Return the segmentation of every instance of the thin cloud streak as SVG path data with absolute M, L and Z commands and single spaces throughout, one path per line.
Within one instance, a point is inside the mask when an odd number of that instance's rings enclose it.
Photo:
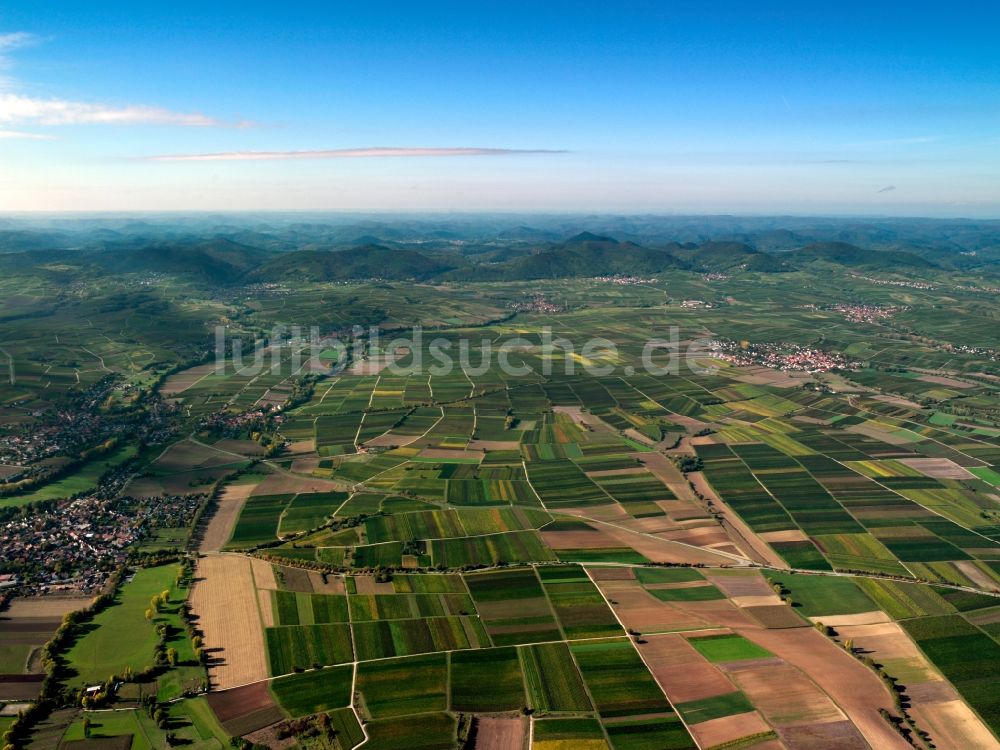
M 41 99 L 13 93 L 1 93 L 0 98 L 0 123 L 32 122 L 49 126 L 92 124 L 132 125 L 137 124 L 158 124 L 191 127 L 208 127 L 223 125 L 218 120 L 199 113 L 181 113 L 158 107 L 142 105 L 113 106 L 57 99 Z
M 56 136 L 44 134 L 20 131 L 4 130 L 0 130 L 0 139 L 16 139 L 39 140 L 56 140 Z
M 32 45 L 37 42 L 37 37 L 33 34 L 21 31 L 15 32 L 0 33 L 0 52 Z
M 265 161 L 328 159 L 440 157 L 476 156 L 539 155 L 568 153 L 564 150 L 540 149 L 519 149 L 464 147 L 371 147 L 367 148 L 287 151 L 242 151 L 194 154 L 159 155 L 144 158 L 146 161 L 165 162 Z

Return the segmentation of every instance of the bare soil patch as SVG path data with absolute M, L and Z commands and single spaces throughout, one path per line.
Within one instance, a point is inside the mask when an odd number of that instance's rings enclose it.
M 619 546 L 618 541 L 612 536 L 598 529 L 590 530 L 556 531 L 542 531 L 541 535 L 548 546 L 555 550 L 570 549 L 599 549 Z
M 286 453 L 297 455 L 312 453 L 316 451 L 315 439 L 293 441 L 288 444 L 285 449 Z
M 771 628 L 775 629 L 805 627 L 805 623 L 791 608 L 784 604 L 776 605 L 754 606 L 747 606 L 742 610 L 765 628 Z
M 589 520 L 619 523 L 628 523 L 633 520 L 620 504 L 609 500 L 608 504 L 600 506 L 592 506 L 584 508 L 560 508 L 558 513 L 578 517 L 585 518 Z
M 984 725 L 977 715 L 961 699 L 933 704 L 914 705 L 911 711 L 919 727 L 929 732 L 936 747 L 945 750 L 966 750 L 970 748 L 997 749 L 1000 745 L 996 738 Z
M 785 530 L 781 531 L 766 532 L 759 534 L 759 538 L 769 543 L 780 542 L 808 541 L 809 537 L 805 533 L 800 530 Z
M 647 474 L 646 468 L 640 466 L 614 469 L 585 472 L 587 476 L 593 478 L 598 477 L 624 476 L 636 474 Z
M 368 575 L 359 575 L 354 577 L 357 594 L 394 594 L 395 590 L 392 582 L 385 582 L 381 583 L 376 580 L 374 576 Z
M 898 436 L 872 425 L 866 424 L 858 424 L 856 425 L 850 425 L 844 429 L 848 431 L 874 438 L 890 445 L 906 445 L 913 442 L 911 438 L 904 436 Z
M 985 590 L 992 591 L 996 591 L 998 587 L 997 582 L 988 575 L 982 570 L 976 566 L 975 562 L 970 560 L 963 560 L 961 561 L 955 561 L 953 564 L 957 569 L 979 587 Z
M 929 663 L 917 647 L 895 622 L 853 626 L 838 629 L 842 640 L 852 639 L 857 648 L 885 666 L 887 672 L 901 681 L 906 688 L 912 711 L 919 725 L 930 732 L 936 747 L 958 750 L 973 747 L 1000 747 L 996 740 L 981 720 L 962 700 L 951 684 L 944 680 Z
M 14 598 L 7 607 L 0 615 L 0 620 L 14 620 L 40 618 L 53 618 L 59 620 L 66 614 L 87 607 L 93 600 L 89 597 L 52 597 Z
M 216 367 L 216 363 L 208 363 L 183 370 L 168 377 L 160 387 L 160 392 L 166 397 L 179 395 L 192 386 L 200 380 L 214 371 Z
M 271 591 L 266 589 L 258 589 L 257 594 L 258 604 L 262 623 L 265 628 L 274 627 L 277 625 L 272 604 L 272 598 Z
M 825 750 L 867 750 L 869 746 L 857 729 L 848 721 L 829 722 L 810 726 L 798 726 L 779 729 L 779 736 L 789 750 L 814 750 L 819 747 Z
M 701 747 L 707 748 L 733 741 L 750 735 L 770 731 L 770 727 L 756 711 L 723 717 L 696 724 L 689 728 Z
M 476 439 L 470 441 L 467 446 L 470 450 L 479 451 L 493 450 L 497 451 L 508 450 L 518 450 L 520 445 L 520 441 L 483 440 Z
M 644 639 L 646 643 L 638 644 L 640 654 L 670 700 L 676 704 L 733 692 L 735 686 L 722 672 L 705 659 L 680 635 L 668 634 L 650 636 Z
M 265 645 L 249 557 L 219 554 L 201 558 L 198 563 L 195 582 L 190 599 L 192 608 L 205 635 L 204 640 L 210 656 L 209 676 L 214 687 L 220 689 L 235 687 L 267 678 L 268 674 Z
M 631 548 L 643 555 L 652 562 L 665 563 L 680 563 L 716 565 L 733 562 L 731 558 L 716 553 L 712 550 L 690 546 L 670 540 L 664 539 L 609 526 L 605 527 L 608 535 L 617 540 L 620 544 Z
M 643 589 L 637 581 L 627 582 L 598 581 L 599 588 L 612 603 L 612 607 L 625 626 L 642 633 L 664 632 L 702 628 L 712 625 L 705 618 L 691 612 L 682 610 L 670 603 L 658 600 Z
M 299 477 L 274 471 L 251 492 L 253 496 L 284 494 L 303 494 L 334 491 L 342 489 L 342 485 L 332 481 L 315 478 Z
M 292 591 L 304 593 L 313 593 L 313 588 L 312 581 L 309 570 L 288 566 L 277 566 L 277 572 L 275 575 L 275 588 L 279 588 L 277 581 L 280 577 L 281 583 L 280 588 Z
M 934 478 L 959 480 L 973 478 L 971 473 L 948 458 L 904 458 L 898 459 L 901 463 L 917 470 L 926 476 Z
M 837 627 L 860 625 L 866 625 L 891 622 L 891 619 L 883 612 L 879 610 L 861 613 L 840 615 L 829 615 L 821 617 L 809 618 L 814 622 L 819 621 L 826 625 Z
M 712 601 L 682 601 L 672 602 L 678 609 L 692 615 L 697 616 L 716 626 L 731 628 L 759 628 L 758 622 L 747 616 L 744 611 L 727 600 L 714 600 Z
M 311 474 L 320 467 L 320 458 L 316 456 L 308 456 L 294 459 L 291 464 L 290 469 L 292 472 L 302 474 Z
M 975 387 L 975 384 L 953 378 L 937 375 L 922 375 L 916 379 L 921 381 L 945 386 L 958 389 L 967 389 Z
M 22 675 L 0 675 L 0 701 L 32 701 L 39 697 L 45 674 L 24 674 Z
M 283 718 L 272 697 L 266 681 L 229 690 L 208 693 L 208 703 L 225 729 L 236 737 L 246 734 L 279 721 Z
M 878 713 L 879 707 L 892 708 L 892 700 L 886 688 L 874 673 L 813 628 L 796 628 L 792 629 L 770 629 L 740 632 L 746 637 L 763 646 L 809 675 L 840 707 L 873 747 L 903 749 L 909 747 L 891 728 Z
M 768 607 L 773 606 L 784 606 L 788 609 L 778 595 L 773 593 L 769 595 L 756 595 L 729 597 L 733 604 L 743 609 Z M 803 621 L 799 620 L 800 624 Z
M 316 571 L 309 571 L 308 573 L 312 587 L 313 592 L 317 593 L 335 595 L 341 595 L 346 593 L 345 583 L 343 577 L 332 575 L 327 575 L 324 581 L 323 573 Z
M 258 589 L 262 589 L 275 590 L 279 588 L 273 565 L 269 562 L 260 558 L 250 557 L 251 568 L 255 584 Z
M 247 499 L 255 487 L 251 484 L 237 485 L 227 485 L 216 502 L 216 510 L 205 524 L 198 550 L 203 553 L 216 552 L 222 549 L 228 542 L 232 534 L 233 529 Z
M 478 719 L 475 750 L 520 750 L 524 747 L 526 724 L 522 718 L 504 718 L 482 717 Z
M 842 721 L 845 717 L 830 698 L 799 670 L 786 663 L 773 661 L 769 663 L 734 662 L 727 666 L 728 674 L 768 721 L 777 727 L 820 724 L 825 722 Z
M 762 596 L 774 595 L 773 591 L 757 570 L 742 571 L 738 570 L 715 571 L 711 570 L 702 571 L 707 579 L 715 585 L 729 597 Z
M 628 581 L 635 580 L 635 576 L 633 570 L 629 568 L 609 568 L 596 567 L 587 569 L 588 573 L 594 581 L 619 581 L 624 580 Z

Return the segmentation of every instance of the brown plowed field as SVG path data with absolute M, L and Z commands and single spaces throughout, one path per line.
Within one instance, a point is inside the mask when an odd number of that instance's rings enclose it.
M 727 667 L 730 676 L 751 702 L 771 724 L 777 727 L 812 725 L 843 720 L 845 716 L 831 700 L 808 678 L 792 665 L 772 660 L 755 660 L 730 663 Z
M 475 744 L 475 750 L 522 750 L 525 743 L 525 721 L 520 718 L 497 718 L 483 717 L 478 720 L 478 726 Z
M 892 707 L 892 700 L 887 690 L 874 673 L 813 628 L 796 628 L 746 631 L 740 633 L 794 665 L 810 676 L 841 708 L 874 748 L 908 748 L 909 746 L 878 713 L 878 707 Z
M 230 539 L 234 526 L 247 499 L 254 488 L 252 484 L 228 485 L 217 501 L 217 508 L 205 526 L 199 549 L 201 553 L 216 552 L 222 549 Z
M 922 730 L 928 731 L 935 746 L 943 750 L 967 750 L 971 748 L 997 750 L 1000 744 L 984 724 L 961 699 L 931 704 L 915 705 L 910 709 L 917 724 Z
M 745 713 L 723 717 L 696 724 L 689 728 L 701 747 L 706 748 L 737 740 L 750 735 L 770 731 L 770 727 L 762 718 L 758 712 L 754 711 Z
M 231 690 L 210 693 L 208 697 L 209 704 L 225 730 L 233 736 L 241 736 L 255 731 L 279 721 L 284 717 L 272 698 L 266 682 L 261 682 Z
M 712 624 L 704 618 L 681 610 L 669 603 L 658 600 L 647 592 L 636 582 L 598 581 L 599 588 L 612 603 L 612 608 L 625 626 L 642 633 L 651 632 L 661 632 L 708 627 Z
M 273 566 L 270 562 L 257 558 L 250 558 L 251 568 L 253 574 L 255 586 L 259 589 L 276 590 L 279 588 L 276 578 Z
M 780 729 L 778 734 L 790 750 L 815 750 L 820 747 L 824 750 L 868 750 L 869 746 L 853 724 L 845 720 L 812 725 L 802 725 Z
M 222 689 L 240 686 L 268 677 L 266 653 L 256 594 L 249 559 L 238 555 L 210 555 L 199 560 L 196 577 L 190 600 L 210 656 L 209 674 L 213 686 Z
M 718 669 L 702 657 L 683 637 L 673 634 L 644 637 L 646 643 L 638 644 L 640 654 L 672 703 L 683 703 L 733 692 L 735 688 L 731 681 Z

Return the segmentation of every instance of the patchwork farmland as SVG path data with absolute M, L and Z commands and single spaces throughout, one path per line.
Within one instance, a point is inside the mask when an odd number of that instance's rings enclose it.
M 705 354 L 711 366 L 658 377 L 637 368 L 644 340 L 667 312 L 691 339 L 707 328 L 729 338 L 753 333 L 709 309 L 648 308 L 650 289 L 616 289 L 608 307 L 607 290 L 586 281 L 563 281 L 545 287 L 575 301 L 559 313 L 527 312 L 505 320 L 464 296 L 436 331 L 455 343 L 473 331 L 523 339 L 510 358 L 533 367 L 524 375 L 496 367 L 429 375 L 415 365 L 431 348 L 352 352 L 351 367 L 315 378 L 267 422 L 233 435 L 216 434 L 202 419 L 220 410 L 236 416 L 282 388 L 282 379 L 216 376 L 198 368 L 167 377 L 164 392 L 192 419 L 190 435 L 161 451 L 128 481 L 139 496 L 199 497 L 194 527 L 159 532 L 134 559 L 111 599 L 80 620 L 59 672 L 66 689 L 99 687 L 100 702 L 73 705 L 58 736 L 65 746 L 84 740 L 84 718 L 95 740 L 132 748 L 159 747 L 170 732 L 198 748 L 219 750 L 235 736 L 260 746 L 345 749 L 504 748 L 615 750 L 675 748 L 999 748 L 1000 708 L 993 689 L 1000 664 L 1000 433 L 980 408 L 972 418 L 886 396 L 873 383 L 918 397 L 946 385 L 917 377 L 942 360 L 892 343 L 911 370 L 881 379 L 888 354 L 872 354 L 868 367 L 821 375 L 752 366 Z M 63 613 L 34 617 L 19 599 L 0 624 L 0 702 L 30 701 L 42 693 L 43 645 L 59 629 Z M 540 349 L 547 328 L 562 336 L 611 335 L 632 373 L 546 372 L 546 363 L 580 360 Z M 962 400 L 996 398 L 996 383 L 967 373 Z M 479 291 L 497 305 L 523 292 L 505 284 L 483 283 Z M 751 296 L 753 309 L 790 337 L 788 326 Z M 707 282 L 691 276 L 678 289 L 704 295 Z M 164 714 L 165 730 L 142 707 L 152 697 Z M 846 348 L 866 345 L 854 331 L 838 328 Z M 310 291 L 310 305 L 342 289 Z M 425 289 L 426 314 L 441 290 Z

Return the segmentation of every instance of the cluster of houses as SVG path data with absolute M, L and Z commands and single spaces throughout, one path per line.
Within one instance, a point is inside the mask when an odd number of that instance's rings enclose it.
M 635 276 L 619 274 L 614 275 L 593 277 L 596 282 L 607 283 L 624 286 L 641 285 L 649 285 L 658 283 L 658 278 L 644 278 Z
M 0 526 L 0 586 L 4 581 L 22 595 L 34 595 L 58 591 L 93 595 L 101 590 L 110 576 L 126 562 L 134 545 L 152 537 L 159 528 L 182 528 L 190 525 L 204 497 L 195 495 L 146 498 L 117 497 L 117 492 L 102 486 L 100 491 L 64 503 L 54 509 L 27 512 Z
M 857 366 L 838 354 L 826 352 L 819 349 L 783 343 L 765 343 L 757 344 L 724 340 L 715 340 L 709 343 L 709 349 L 718 358 L 739 366 L 762 366 L 781 371 L 802 371 L 811 373 L 826 372 L 835 369 L 847 369 Z
M 206 415 L 199 421 L 199 429 L 209 431 L 217 435 L 224 435 L 228 437 L 242 437 L 254 432 L 263 432 L 271 430 L 280 425 L 284 419 L 269 403 L 241 412 L 216 411 Z
M 517 312 L 548 313 L 556 313 L 564 311 L 566 308 L 550 301 L 541 295 L 536 295 L 529 300 L 510 303 L 509 308 Z
M 891 279 L 886 279 L 867 276 L 855 273 L 848 273 L 853 278 L 864 280 L 876 285 L 883 286 L 890 286 L 926 290 L 930 290 L 935 288 L 933 285 L 925 282 L 918 281 Z
M 837 304 L 826 308 L 832 311 L 842 314 L 849 322 L 860 323 L 877 323 L 889 319 L 898 313 L 910 309 L 905 306 L 890 306 L 863 304 Z

